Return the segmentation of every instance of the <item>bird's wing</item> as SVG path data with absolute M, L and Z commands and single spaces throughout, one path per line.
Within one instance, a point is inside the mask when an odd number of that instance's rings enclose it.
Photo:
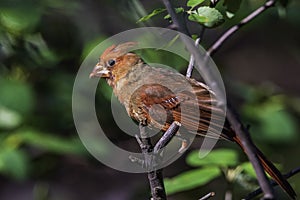
M 180 103 L 176 95 L 170 90 L 166 87 L 159 84 L 145 84 L 139 88 L 133 93 L 129 102 L 129 115 L 134 119 L 147 125 L 152 125 L 157 128 L 164 130 L 165 121 L 171 123 L 175 120 L 173 116 L 172 112 L 175 108 L 179 106 Z
M 197 101 L 188 101 L 184 102 L 187 104 L 186 108 L 190 104 L 198 103 L 190 107 L 197 107 L 200 113 L 200 120 L 198 117 L 198 125 L 197 134 L 213 138 L 220 138 L 224 139 L 231 140 L 234 135 L 226 119 L 226 115 L 224 111 L 219 106 L 216 98 L 214 92 L 209 89 L 205 84 L 198 82 L 192 79 L 189 79 L 191 85 L 193 89 L 193 95 L 197 97 Z M 191 119 L 195 123 L 197 121 L 188 116 L 187 119 Z M 191 116 L 197 112 L 190 112 Z M 193 124 L 194 127 L 197 124 Z
M 210 91 L 198 84 L 192 84 L 193 91 L 188 91 L 184 90 L 175 93 L 166 87 L 159 84 L 145 84 L 134 92 L 134 93 L 131 97 L 129 108 L 130 116 L 136 120 L 155 127 L 165 131 L 169 128 L 173 121 L 177 121 L 181 123 L 183 127 L 189 131 L 197 134 L 214 138 L 220 138 L 231 139 L 226 135 L 220 133 L 223 129 L 224 114 L 221 109 L 217 109 L 212 105 L 216 102 Z M 212 109 L 214 109 L 214 119 L 211 118 Z

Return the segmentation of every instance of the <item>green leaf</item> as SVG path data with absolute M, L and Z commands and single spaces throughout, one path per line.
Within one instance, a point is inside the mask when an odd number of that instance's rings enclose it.
M 235 15 L 235 14 L 228 11 L 226 11 L 226 16 L 230 19 L 234 17 Z
M 190 9 L 192 9 L 197 6 L 204 2 L 204 0 L 188 0 L 187 5 L 188 6 L 193 8 Z
M 185 172 L 175 177 L 171 178 L 166 178 L 164 182 L 166 190 L 167 195 L 170 195 L 179 192 L 184 191 L 198 187 L 202 186 L 206 184 L 217 177 L 221 175 L 221 172 L 219 168 L 215 167 L 210 167 L 208 168 L 198 169 Z
M 283 101 L 283 97 L 279 95 L 270 98 L 262 104 L 248 104 L 243 107 L 243 112 L 247 118 L 256 122 L 258 122 L 251 127 L 251 132 L 256 133 L 252 135 L 255 136 L 254 137 L 258 135 L 262 139 L 268 140 L 270 142 L 275 142 L 280 143 L 284 142 L 288 143 L 295 139 L 297 130 L 297 125 L 294 118 L 286 109 Z
M 249 162 L 245 162 L 240 165 L 239 166 L 243 172 L 250 176 L 250 177 L 255 178 L 256 178 L 256 174 L 254 169 L 251 163 Z
M 27 114 L 31 111 L 32 111 L 34 104 L 34 93 L 30 85 L 25 82 L 17 80 L 13 80 L 5 79 L 0 77 L 0 104 L 8 109 L 15 111 L 21 114 Z
M 240 165 L 238 167 L 242 169 L 242 171 L 248 175 L 252 178 L 256 178 L 257 177 L 254 169 L 252 164 L 249 162 L 245 162 Z M 274 164 L 276 167 L 277 168 L 280 170 L 283 167 L 279 164 Z M 268 173 L 267 175 L 270 177 L 270 176 Z
M 42 9 L 38 6 L 37 6 L 35 1 L 31 0 L 27 0 L 26 3 L 20 0 L 11 1 L 7 0 L 4 0 L 4 2 L 2 2 L 3 6 L 0 6 L 0 23 L 11 33 L 16 34 L 20 34 L 32 31 L 38 23 L 41 17 L 42 11 Z
M 261 127 L 264 134 L 264 137 L 271 141 L 276 142 L 287 142 L 291 141 L 294 137 L 296 132 L 296 123 L 293 118 L 288 112 L 283 110 L 279 111 L 271 110 L 266 110 L 266 113 L 261 113 L 260 117 L 262 126 Z
M 173 44 L 177 41 L 179 41 L 177 40 L 181 37 L 180 36 L 178 33 L 177 35 L 173 37 L 174 38 L 169 41 L 171 42 L 169 42 L 164 46 L 163 47 L 163 48 L 167 48 L 175 45 Z
M 26 177 L 28 173 L 28 165 L 29 163 L 27 155 L 22 151 L 17 149 L 3 148 L 0 151 L 0 172 L 7 175 L 12 177 L 18 180 L 24 180 Z
M 12 110 L 6 108 L 0 105 L 0 128 L 9 129 L 15 128 L 21 124 L 22 120 L 22 118 L 20 114 Z
M 217 9 L 208 7 L 209 6 L 198 7 L 197 11 L 191 11 L 189 14 L 188 18 L 189 20 L 197 22 L 204 25 L 205 26 L 210 28 L 215 27 L 219 25 L 224 22 L 224 18 L 223 16 Z
M 196 40 L 199 36 L 197 34 L 194 34 L 190 36 L 193 38 L 191 39 Z
M 21 139 L 22 138 L 23 142 L 36 147 L 52 152 L 60 154 L 81 154 L 86 153 L 86 151 L 79 139 L 77 137 L 73 138 L 64 138 L 58 137 L 54 135 L 48 134 L 46 134 L 32 130 L 28 130 L 20 134 Z
M 175 7 L 175 11 L 177 14 L 180 13 L 184 12 L 184 8 L 180 7 L 176 8 Z M 165 19 L 167 20 L 171 18 L 170 14 L 166 14 L 168 15 L 164 16 L 164 20 Z
M 141 18 L 137 21 L 137 23 L 146 21 L 155 16 L 167 10 L 164 8 L 158 8 L 154 10 L 149 14 Z
M 175 12 L 177 13 L 181 13 L 184 12 L 184 8 L 182 7 L 177 7 L 179 8 L 175 8 Z
M 208 20 L 208 18 L 204 16 L 200 16 L 196 11 L 192 11 L 194 12 L 189 13 L 188 19 L 192 21 L 199 22 L 197 23 L 203 24 L 207 22 Z
M 10 147 L 14 147 L 24 143 L 44 150 L 55 153 L 62 154 L 77 154 L 81 155 L 86 153 L 86 151 L 84 147 L 78 137 L 66 138 L 59 137 L 51 134 L 46 134 L 38 131 L 32 130 L 20 130 L 14 134 L 10 134 L 8 138 L 5 140 L 6 144 L 6 146 Z
M 187 157 L 186 161 L 189 165 L 194 166 L 201 166 L 212 165 L 220 167 L 227 166 L 232 166 L 237 164 L 238 162 L 238 157 L 237 153 L 233 150 L 227 149 L 218 149 L 212 151 L 203 158 L 199 158 L 199 151 L 194 151 L 190 153 Z
M 46 67 L 52 66 L 56 63 L 57 63 L 59 59 L 54 53 L 54 52 L 49 49 L 41 34 L 39 33 L 40 34 L 29 35 L 25 37 L 25 42 L 26 40 L 25 46 L 27 51 L 31 57 L 39 66 Z

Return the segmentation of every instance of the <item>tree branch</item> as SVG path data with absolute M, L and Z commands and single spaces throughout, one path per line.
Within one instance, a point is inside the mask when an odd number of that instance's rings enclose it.
M 262 189 L 264 193 L 264 199 L 274 199 L 274 192 L 272 187 L 266 174 L 258 157 L 256 153 L 256 149 L 254 144 L 247 129 L 243 125 L 239 117 L 233 110 L 230 106 L 227 110 L 227 115 L 226 115 L 228 120 L 236 134 L 236 135 L 240 140 L 244 149 L 244 150 L 256 173 L 258 182 Z
M 217 51 L 224 42 L 237 31 L 242 27 L 251 21 L 256 17 L 271 7 L 275 5 L 276 0 L 268 0 L 266 3 L 254 11 L 246 17 L 243 19 L 236 25 L 227 30 L 221 37 L 219 37 L 217 41 L 209 48 L 207 52 L 208 56 L 210 56 Z
M 252 13 L 244 19 L 237 25 L 228 30 L 219 40 L 209 49 L 207 54 L 203 61 L 194 45 L 192 44 L 182 37 L 181 38 L 185 44 L 187 49 L 191 54 L 194 58 L 197 64 L 196 65 L 202 76 L 205 76 L 209 86 L 213 86 L 212 89 L 216 94 L 218 100 L 222 95 L 222 85 L 215 80 L 217 80 L 210 68 L 205 65 L 207 61 L 209 56 L 220 47 L 222 43 L 241 27 L 250 21 L 255 17 L 260 14 L 268 8 L 274 5 L 275 0 L 270 0 L 266 2 L 267 3 Z M 261 164 L 256 154 L 256 150 L 254 145 L 251 139 L 248 131 L 243 125 L 239 117 L 235 113 L 230 106 L 227 111 L 227 118 L 237 136 L 241 140 L 244 150 L 253 166 L 257 175 L 258 181 L 264 193 L 264 199 L 274 199 L 273 190 Z M 178 27 L 178 30 L 184 33 L 188 33 L 178 19 L 174 9 L 171 4 L 168 0 L 162 0 L 164 3 L 172 19 L 174 24 Z M 224 105 L 224 102 L 220 102 L 221 105 Z
M 186 77 L 190 78 L 191 77 L 194 66 L 194 62 L 195 62 L 193 55 L 191 54 L 189 63 L 188 68 L 186 73 Z M 200 43 L 203 37 L 205 29 L 205 28 L 203 25 L 201 32 L 200 31 L 200 35 L 195 41 L 195 47 L 199 47 L 198 46 Z
M 148 178 L 150 185 L 152 198 L 155 200 L 166 200 L 166 194 L 164 186 L 163 178 L 162 169 L 154 169 L 157 161 L 157 156 L 161 156 L 157 153 L 168 144 L 177 132 L 181 124 L 175 120 L 153 148 L 150 137 L 147 132 L 147 127 L 140 123 L 139 126 L 141 139 L 137 135 L 136 138 L 138 143 L 144 156 L 144 161 L 137 158 L 131 157 L 129 158 L 134 162 L 144 165 L 148 171 Z
M 262 189 L 260 188 L 258 188 L 258 189 L 248 194 L 243 200 L 250 200 L 254 198 L 260 194 L 262 193 Z M 287 179 L 291 177 L 300 172 L 300 167 L 299 167 L 297 168 L 296 168 L 292 170 L 283 176 Z M 279 185 L 273 180 L 271 180 L 271 184 L 273 187 Z
M 168 0 L 162 0 L 162 1 L 166 8 L 168 13 L 169 13 L 173 22 L 173 23 L 179 32 L 183 33 L 187 35 L 190 35 L 185 23 L 184 23 L 183 19 L 179 19 L 175 11 L 174 6 L 172 6 L 171 2 Z
M 164 200 L 166 199 L 166 195 L 163 180 L 162 169 L 158 169 L 160 170 L 152 170 L 148 172 L 148 178 L 150 185 L 152 198 L 155 200 Z M 153 159 L 151 154 L 150 154 L 153 150 L 153 146 L 151 142 L 151 140 L 147 132 L 147 127 L 145 126 L 140 123 L 140 126 L 139 124 L 141 138 L 138 142 L 143 153 L 145 158 L 145 162 L 146 168 L 147 170 L 152 168 L 151 166 L 153 163 Z

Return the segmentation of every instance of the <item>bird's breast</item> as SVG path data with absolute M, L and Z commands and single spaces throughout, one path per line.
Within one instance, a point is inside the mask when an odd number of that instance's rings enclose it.
M 128 73 L 123 78 L 119 79 L 117 83 L 114 85 L 113 90 L 114 93 L 122 104 L 124 105 L 127 111 L 128 112 L 129 112 L 128 107 L 129 109 L 129 102 L 131 98 L 131 97 L 136 90 L 147 82 L 147 79 L 145 79 L 145 75 L 150 73 L 151 70 L 144 64 L 140 64 L 128 71 Z

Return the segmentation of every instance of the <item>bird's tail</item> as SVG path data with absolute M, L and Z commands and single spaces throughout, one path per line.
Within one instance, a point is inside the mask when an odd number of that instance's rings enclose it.
M 277 184 L 281 186 L 281 187 L 292 199 L 296 199 L 296 194 L 294 190 L 287 180 L 284 177 L 279 170 L 275 167 L 273 163 L 269 161 L 263 153 L 256 147 L 256 153 L 264 169 L 274 180 Z M 244 150 L 244 148 L 241 142 L 238 138 L 234 137 L 234 141 Z

